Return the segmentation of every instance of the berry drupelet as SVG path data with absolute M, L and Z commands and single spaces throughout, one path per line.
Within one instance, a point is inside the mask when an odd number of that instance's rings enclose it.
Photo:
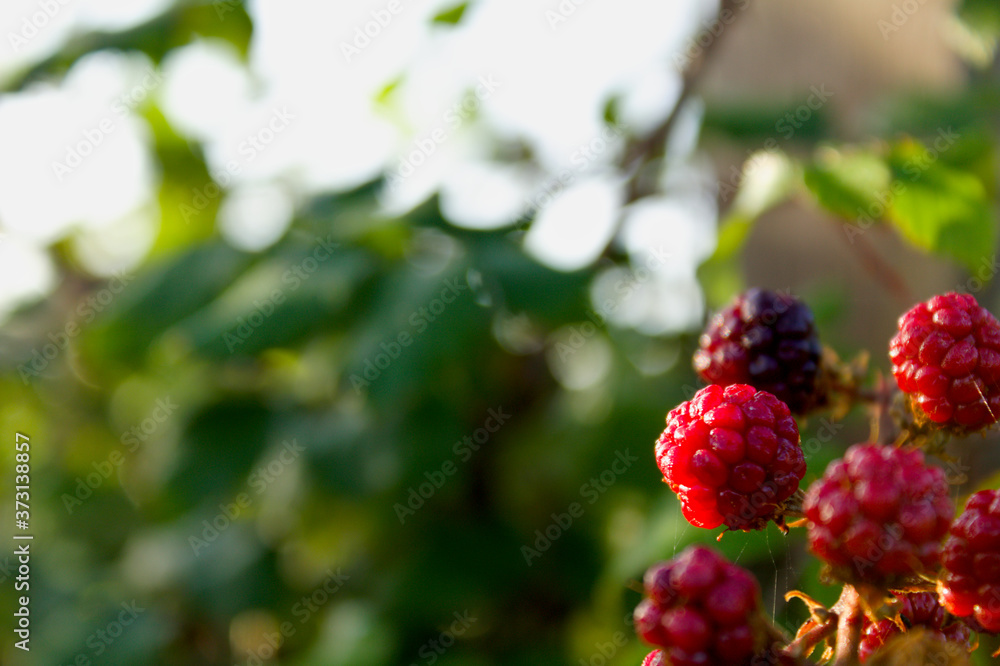
M 663 650 L 654 650 L 647 655 L 640 666 L 667 666 L 663 654 Z

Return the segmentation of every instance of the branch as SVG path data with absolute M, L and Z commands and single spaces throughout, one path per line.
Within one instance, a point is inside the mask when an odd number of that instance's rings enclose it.
M 862 232 L 849 238 L 845 235 L 837 234 L 842 237 L 855 252 L 865 270 L 880 283 L 903 305 L 907 308 L 916 301 L 905 282 L 895 269 L 884 260 L 864 237 Z
M 682 85 L 678 100 L 671 111 L 660 124 L 646 138 L 635 140 L 627 146 L 622 161 L 622 169 L 629 174 L 627 182 L 626 203 L 631 203 L 651 193 L 642 182 L 643 167 L 663 157 L 665 153 L 667 141 L 685 103 L 695 91 L 709 59 L 717 50 L 725 31 L 721 31 L 707 46 L 703 47 L 697 57 L 691 60 L 682 74 Z M 715 20 L 721 25 L 732 26 L 723 22 L 723 17 L 735 13 L 737 0 L 722 0 Z

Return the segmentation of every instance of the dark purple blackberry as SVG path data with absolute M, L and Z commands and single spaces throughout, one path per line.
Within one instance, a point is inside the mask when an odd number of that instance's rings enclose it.
M 808 306 L 792 296 L 754 288 L 740 295 L 728 306 L 714 315 L 700 338 L 699 349 L 694 356 L 694 368 L 706 383 L 723 385 L 746 384 L 773 394 L 787 404 L 794 413 L 803 413 L 822 401 L 817 389 L 821 350 L 812 313 Z

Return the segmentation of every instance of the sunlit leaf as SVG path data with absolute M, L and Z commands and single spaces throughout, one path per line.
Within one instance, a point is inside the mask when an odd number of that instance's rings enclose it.
M 840 217 L 850 220 L 856 220 L 866 216 L 878 219 L 882 214 L 871 215 L 877 212 L 888 194 L 891 175 L 890 170 L 883 159 L 869 151 L 846 152 L 830 149 L 825 149 L 820 151 L 815 161 L 805 167 L 804 176 L 805 184 L 821 206 Z
M 977 269 L 985 258 L 995 251 L 997 231 L 991 206 L 984 186 L 974 175 L 948 167 L 937 159 L 937 154 L 915 141 L 909 140 L 897 144 L 890 156 L 890 164 L 896 181 L 893 188 L 893 198 L 889 216 L 892 223 L 911 242 L 922 249 L 949 257 L 963 264 L 971 270 Z
M 433 17 L 432 22 L 451 25 L 455 25 L 460 22 L 468 6 L 469 2 L 464 2 L 441 12 Z

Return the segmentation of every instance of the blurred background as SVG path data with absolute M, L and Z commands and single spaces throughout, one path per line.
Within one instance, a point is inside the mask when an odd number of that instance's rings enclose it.
M 14 432 L 31 440 L 31 653 L 15 649 L 12 631 L 0 633 L 0 664 L 633 665 L 646 653 L 630 626 L 636 583 L 648 565 L 717 534 L 689 527 L 654 464 L 651 450 L 667 411 L 698 389 L 689 360 L 706 316 L 749 284 L 792 291 L 813 306 L 823 340 L 847 360 L 869 350 L 871 381 L 884 374 L 896 318 L 915 301 L 952 288 L 970 292 L 997 314 L 996 138 L 1000 125 L 999 7 L 991 0 L 852 0 L 840 2 L 653 0 L 395 0 L 353 1 L 8 0 L 0 12 L 0 407 L 5 515 L 13 513 Z M 727 533 L 718 547 L 761 579 L 767 610 L 790 633 L 805 618 L 803 604 L 782 600 L 793 587 L 831 603 L 839 589 L 822 584 L 799 529 L 786 537 L 772 527 L 759 533 Z M 869 436 L 866 415 L 817 415 L 801 424 L 811 482 L 848 445 Z M 993 436 L 952 445 L 955 498 L 994 480 Z M 6 548 L 0 566 L 2 608 L 15 607 L 13 559 Z

